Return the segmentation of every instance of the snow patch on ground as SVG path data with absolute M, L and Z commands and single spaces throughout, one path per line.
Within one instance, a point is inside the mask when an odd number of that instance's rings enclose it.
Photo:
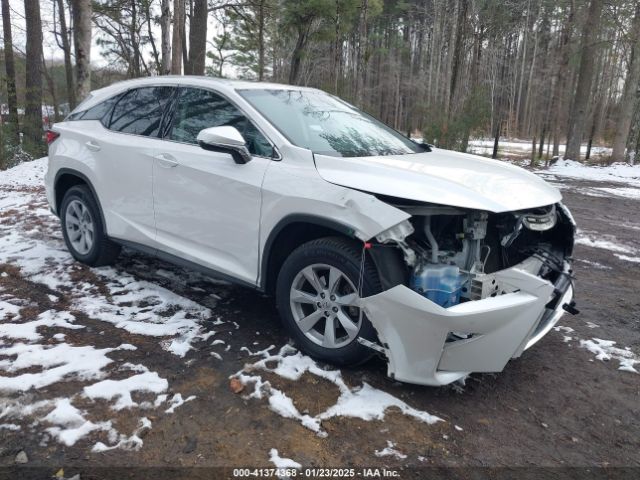
M 327 436 L 321 425 L 322 421 L 337 417 L 345 417 L 358 418 L 366 421 L 383 420 L 390 409 L 398 411 L 421 422 L 433 424 L 443 419 L 412 407 L 393 395 L 373 387 L 365 382 L 361 386 L 352 388 L 345 383 L 339 370 L 324 370 L 311 358 L 302 354 L 289 345 L 285 345 L 275 354 L 268 353 L 276 347 L 272 346 L 264 350 L 253 353 L 246 347 L 242 349 L 252 356 L 259 356 L 263 358 L 254 363 L 246 365 L 244 369 L 234 375 L 245 386 L 253 385 L 253 390 L 246 398 L 268 399 L 269 407 L 276 413 L 286 418 L 294 419 L 321 436 Z M 273 387 L 259 375 L 252 373 L 258 371 L 270 372 L 288 380 L 295 381 L 299 380 L 303 374 L 307 373 L 329 381 L 338 387 L 339 395 L 335 404 L 314 416 L 301 413 L 286 393 Z
M 269 453 L 269 460 L 274 464 L 276 468 L 291 469 L 301 469 L 303 465 L 289 458 L 280 457 L 277 449 L 272 448 Z
M 66 398 L 59 398 L 54 401 L 56 407 L 46 416 L 42 420 L 55 426 L 46 429 L 46 431 L 66 446 L 72 446 L 79 440 L 90 433 L 97 430 L 106 431 L 112 431 L 111 421 L 95 423 L 85 419 L 86 412 L 82 412 L 72 405 L 70 399 Z
M 610 195 L 627 198 L 636 199 L 640 199 L 640 188 L 624 187 L 619 188 L 601 187 L 596 187 L 593 189 L 606 195 L 602 196 L 610 196 Z
M 127 344 L 123 344 L 118 347 L 112 348 L 97 349 L 91 346 L 73 346 L 65 343 L 61 343 L 51 346 L 36 344 L 17 343 L 11 346 L 0 347 L 0 357 L 15 357 L 14 359 L 6 358 L 0 360 L 0 369 L 9 373 L 16 373 L 34 367 L 40 367 L 40 371 L 33 373 L 24 373 L 8 377 L 0 376 L 0 390 L 15 392 L 27 391 L 33 388 L 39 389 L 64 380 L 77 380 L 84 381 L 102 378 L 106 373 L 102 369 L 114 361 L 106 355 L 116 350 L 129 350 L 137 348 Z
M 5 225 L 0 227 L 0 263 L 10 263 L 20 268 L 21 275 L 28 280 L 45 285 L 54 291 L 73 285 L 69 274 L 72 264 L 72 258 L 65 248 L 61 236 L 57 235 L 49 237 L 46 242 L 36 238 L 28 236 L 16 229 L 14 225 Z
M 20 187 L 39 187 L 43 185 L 45 175 L 48 163 L 48 158 L 44 157 L 39 159 L 22 163 L 10 169 L 2 171 L 0 175 L 0 187 Z
M 618 183 L 624 183 L 631 186 L 640 187 L 640 165 L 632 165 L 624 163 L 615 163 L 611 165 L 602 167 L 596 166 L 590 166 L 571 160 L 560 160 L 543 172 L 538 173 L 560 177 L 566 177 L 584 180 L 613 182 Z M 614 189 L 619 192 L 620 189 Z
M 391 442 L 392 441 L 387 441 L 387 445 L 384 449 L 380 450 L 375 450 L 374 452 L 375 456 L 380 457 L 384 457 L 391 456 L 397 459 L 402 460 L 407 458 L 407 455 L 399 451 L 394 447 L 396 447 L 395 443 Z
M 15 321 L 20 318 L 19 313 L 21 308 L 20 301 L 16 302 L 17 299 L 14 298 L 9 295 L 0 295 L 0 319 L 6 319 L 10 318 Z M 0 336 L 2 336 L 1 332 Z
M 165 410 L 165 413 L 174 413 L 175 409 L 181 406 L 185 403 L 193 400 L 197 397 L 194 394 L 184 399 L 180 393 L 176 393 L 169 401 L 170 407 Z
M 57 309 L 33 313 L 37 305 L 8 294 L 3 284 L 0 288 L 0 429 L 9 432 L 25 426 L 40 430 L 43 445 L 51 438 L 69 446 L 88 436 L 102 436 L 92 449 L 97 452 L 113 449 L 139 449 L 142 445 L 142 433 L 152 427 L 146 416 L 139 419 L 139 426 L 129 436 L 114 429 L 118 411 L 135 408 L 144 409 L 161 408 L 167 400 L 168 381 L 141 364 L 120 361 L 110 357 L 115 351 L 136 350 L 135 346 L 128 344 L 103 348 L 75 343 L 82 340 L 82 332 L 87 329 L 78 318 L 88 317 L 109 323 L 130 333 L 158 338 L 162 347 L 181 358 L 193 348 L 193 342 L 209 339 L 216 332 L 204 330 L 202 323 L 212 315 L 209 309 L 149 282 L 139 281 L 133 276 L 113 268 L 88 269 L 75 262 L 65 247 L 58 219 L 49 211 L 43 188 L 47 159 L 43 158 L 0 173 L 0 211 L 10 216 L 12 222 L 0 221 L 0 262 L 19 269 L 19 279 L 41 284 L 48 288 L 44 293 L 49 302 L 58 306 L 62 297 L 78 315 Z M 59 398 L 43 400 L 38 391 L 63 382 L 83 382 L 80 390 Z M 89 400 L 107 400 L 112 415 L 95 418 Z M 185 398 L 175 392 L 168 405 L 161 409 L 168 415 L 194 395 Z M 133 371 L 127 378 L 110 378 L 113 372 Z M 80 331 L 74 335 L 52 332 L 52 328 Z M 74 399 L 81 399 L 88 411 L 77 408 Z M 15 274 L 11 269 L 0 274 L 3 280 Z M 133 401 L 148 395 L 153 396 L 150 401 Z
M 640 263 L 640 257 L 636 256 L 629 256 L 621 254 L 615 254 L 613 255 L 622 260 L 634 263 Z
M 114 410 L 120 410 L 139 406 L 131 397 L 132 392 L 147 392 L 158 394 L 167 390 L 168 386 L 167 380 L 162 378 L 155 372 L 148 371 L 120 380 L 113 380 L 109 379 L 84 387 L 83 392 L 85 396 L 94 400 L 98 399 L 111 400 L 115 398 L 117 399 L 116 403 L 110 406 Z
M 563 335 L 564 342 L 567 343 L 574 341 L 582 348 L 586 349 L 595 355 L 596 359 L 602 361 L 616 360 L 619 364 L 618 370 L 636 373 L 640 373 L 634 366 L 640 363 L 640 356 L 635 354 L 629 347 L 620 348 L 615 346 L 617 342 L 610 340 L 605 340 L 597 338 L 592 338 L 586 341 L 575 335 Z M 570 327 L 560 326 L 556 326 L 553 330 L 571 334 L 576 332 Z M 592 322 L 586 322 L 586 326 L 591 329 L 600 327 Z
M 5 429 L 5 430 L 16 431 L 21 430 L 21 429 L 20 425 L 9 423 L 5 424 L 0 424 L 0 430 Z
M 593 232 L 585 232 L 579 230 L 576 236 L 575 243 L 593 248 L 608 250 L 617 258 L 621 260 L 633 263 L 640 263 L 639 251 L 634 247 L 620 243 L 613 235 L 601 234 Z M 584 263 L 598 265 L 600 265 L 595 262 L 584 261 Z
M 615 360 L 619 362 L 618 370 L 626 371 L 635 373 L 639 373 L 634 366 L 640 363 L 640 357 L 632 352 L 629 347 L 623 348 L 616 347 L 616 342 L 611 340 L 605 340 L 597 338 L 592 339 L 579 341 L 581 347 L 586 349 L 593 353 L 597 360 L 604 361 Z
M 136 451 L 143 447 L 143 441 L 141 437 L 142 432 L 150 430 L 152 425 L 151 421 L 146 417 L 142 417 L 139 421 L 138 426 L 134 432 L 129 436 L 117 433 L 114 429 L 110 433 L 110 439 L 114 444 L 110 446 L 106 445 L 102 442 L 97 442 L 92 449 L 93 452 L 102 452 L 116 449 L 131 450 Z
M 588 260 L 586 259 L 578 258 L 577 261 L 598 269 L 607 270 L 611 270 L 611 267 L 602 264 L 597 262 Z
M 73 306 L 93 318 L 108 322 L 133 334 L 173 338 L 162 343 L 163 348 L 183 358 L 192 347 L 194 341 L 207 338 L 212 334 L 204 331 L 200 323 L 211 316 L 211 310 L 150 282 L 136 280 L 133 276 L 119 272 L 110 267 L 93 270 L 105 280 L 110 295 L 109 299 L 96 292 L 86 292 L 92 294 L 78 297 Z
M 301 469 L 303 465 L 289 458 L 280 457 L 279 453 L 277 449 L 272 448 L 269 453 L 269 461 L 275 465 L 276 469 L 280 469 L 285 470 L 276 472 L 280 480 L 287 480 L 291 478 L 296 476 L 294 471 L 290 473 L 293 475 L 287 475 L 288 470 L 295 469 Z
M 55 327 L 71 329 L 81 329 L 85 326 L 73 324 L 75 317 L 68 312 L 60 312 L 52 310 L 48 310 L 38 315 L 37 320 L 21 323 L 6 323 L 0 324 L 0 337 L 15 339 L 22 339 L 31 341 L 40 340 L 43 336 L 36 331 L 41 327 Z M 13 318 L 14 321 L 18 319 Z
M 594 233 L 592 232 L 588 233 L 579 230 L 575 240 L 576 244 L 584 245 L 593 248 L 602 249 L 624 254 L 631 254 L 635 253 L 635 248 L 618 243 L 617 243 L 615 239 L 611 240 L 612 237 Z M 597 235 L 604 238 L 592 238 Z
M 499 156 L 503 156 L 506 153 L 518 153 L 526 155 L 530 155 L 532 148 L 532 144 L 530 140 L 506 139 L 501 138 L 499 142 Z M 487 155 L 492 155 L 494 144 L 494 139 L 486 138 L 480 139 L 470 139 L 468 145 L 468 151 L 471 153 Z M 593 156 L 610 155 L 611 149 L 607 147 L 592 146 L 591 152 Z M 559 153 L 564 155 L 566 145 L 562 144 L 559 147 Z M 581 153 L 586 155 L 587 149 L 587 145 L 581 145 Z M 536 152 L 538 148 L 536 145 Z M 546 153 L 546 145 L 545 150 Z

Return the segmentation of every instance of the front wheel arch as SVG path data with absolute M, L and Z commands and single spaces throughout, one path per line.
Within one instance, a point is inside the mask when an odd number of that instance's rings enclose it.
M 281 268 L 287 257 L 297 248 L 307 242 L 325 237 L 341 236 L 347 239 L 355 239 L 354 232 L 352 228 L 334 220 L 318 216 L 302 214 L 293 214 L 285 217 L 272 229 L 266 241 L 261 255 L 260 280 L 259 284 L 261 290 L 271 295 L 275 293 L 277 278 Z

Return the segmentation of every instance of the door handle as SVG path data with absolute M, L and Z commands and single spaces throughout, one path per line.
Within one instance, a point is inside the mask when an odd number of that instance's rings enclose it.
M 93 141 L 94 140 L 90 140 L 85 143 L 85 145 L 88 150 L 96 152 L 100 150 L 101 149 L 100 145 Z
M 158 164 L 164 168 L 171 168 L 175 167 L 179 164 L 177 160 L 172 156 L 168 154 L 159 154 L 154 157 L 158 160 Z

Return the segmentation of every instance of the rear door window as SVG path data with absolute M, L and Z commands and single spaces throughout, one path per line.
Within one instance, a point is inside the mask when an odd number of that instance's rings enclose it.
M 130 134 L 157 137 L 165 110 L 169 103 L 174 92 L 174 87 L 157 86 L 134 89 L 124 94 L 114 107 L 110 118 L 109 129 Z

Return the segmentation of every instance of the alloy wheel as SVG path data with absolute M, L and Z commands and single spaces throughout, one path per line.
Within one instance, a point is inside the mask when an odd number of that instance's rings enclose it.
M 94 242 L 94 236 L 95 226 L 91 215 L 87 206 L 81 200 L 72 199 L 67 206 L 65 214 L 65 222 L 67 235 L 72 246 L 80 255 L 87 255 L 90 251 Z
M 354 284 L 339 268 L 324 264 L 313 264 L 304 268 L 294 277 L 290 291 L 290 304 L 296 326 L 309 339 L 320 346 L 333 349 L 342 347 L 352 342 L 358 336 L 362 323 L 362 312 L 358 305 L 359 298 L 358 291 Z

